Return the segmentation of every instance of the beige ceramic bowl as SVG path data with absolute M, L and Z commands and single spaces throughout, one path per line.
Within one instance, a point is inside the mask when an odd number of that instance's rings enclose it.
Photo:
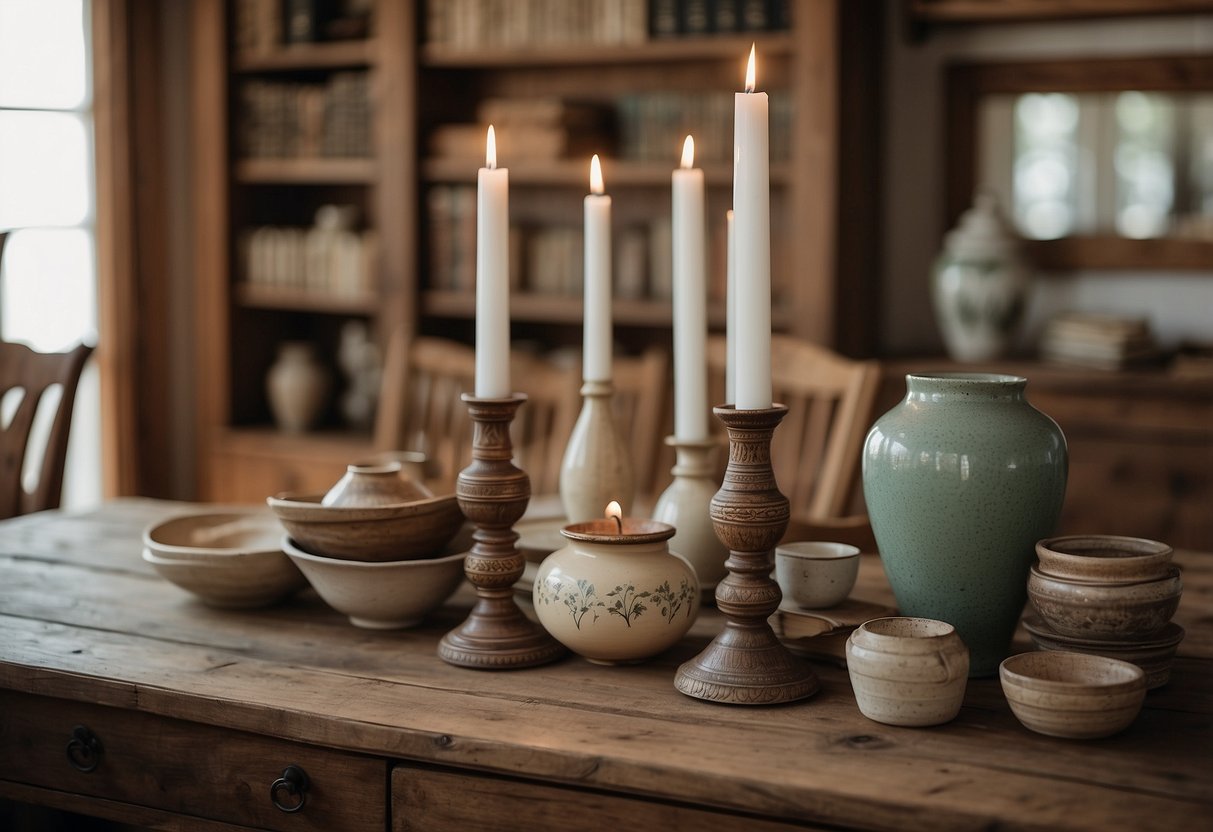
M 1088 582 L 1129 583 L 1161 579 L 1168 574 L 1173 554 L 1173 548 L 1165 543 L 1141 538 L 1107 535 L 1075 535 L 1044 539 L 1038 542 L 1036 548 L 1040 572 L 1053 577 Z
M 355 626 L 373 629 L 398 629 L 417 626 L 426 614 L 441 606 L 457 589 L 464 577 L 464 551 L 439 557 L 388 562 L 368 562 L 322 557 L 303 550 L 289 536 L 282 539 L 282 548 L 303 573 L 321 598 L 333 608 L 346 615 Z
M 1156 635 L 1146 639 L 1109 642 L 1068 637 L 1055 633 L 1040 621 L 1029 617 L 1023 623 L 1037 649 L 1052 651 L 1065 651 L 1098 655 L 1130 662 L 1138 666 L 1146 673 L 1147 689 L 1153 689 L 1165 685 L 1169 680 L 1173 661 L 1178 646 L 1185 634 L 1184 629 L 1174 622 L 1168 624 Z
M 189 514 L 148 526 L 143 533 L 143 546 L 158 558 L 207 561 L 238 555 L 272 554 L 283 560 L 280 545 L 282 527 L 272 514 L 264 510 L 254 511 Z
M 430 557 L 439 552 L 459 531 L 465 520 L 453 494 L 394 505 L 365 507 L 321 506 L 319 495 L 282 494 L 268 499 L 268 503 L 293 540 L 309 552 L 328 558 L 375 562 L 394 561 Z
M 1002 688 L 1013 713 L 1023 725 L 1033 731 L 1055 737 L 1086 739 L 1109 736 L 1127 728 L 1137 716 L 1144 701 L 1147 685 L 1144 672 L 1134 664 L 1116 659 L 1070 652 L 1032 652 L 1009 657 L 999 666 Z
M 847 598 L 857 580 L 860 551 L 857 547 L 843 543 L 806 541 L 781 544 L 775 549 L 775 565 L 776 579 L 784 596 L 802 608 L 817 609 L 835 606 Z
M 1182 581 L 1178 568 L 1172 565 L 1165 577 L 1140 583 L 1124 584 L 1087 583 L 1052 577 L 1032 566 L 1027 585 L 1028 597 L 1039 616 L 1050 628 L 1061 635 L 1092 640 L 1118 640 L 1147 638 L 1161 631 L 1175 614 L 1182 592 Z
M 271 552 L 236 554 L 216 557 L 209 561 L 160 557 L 145 548 L 143 552 L 143 559 L 168 581 L 195 595 L 208 605 L 229 608 L 251 608 L 269 605 L 289 596 L 307 584 L 305 578 L 280 549 Z

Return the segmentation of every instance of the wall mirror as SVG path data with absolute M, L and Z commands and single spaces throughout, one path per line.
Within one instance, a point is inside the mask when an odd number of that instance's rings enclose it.
M 1033 260 L 1044 270 L 1107 269 L 1164 269 L 1213 270 L 1213 56 L 1169 57 L 955 65 L 948 68 L 947 220 L 950 228 L 978 191 L 994 192 L 1006 216 L 1028 242 Z

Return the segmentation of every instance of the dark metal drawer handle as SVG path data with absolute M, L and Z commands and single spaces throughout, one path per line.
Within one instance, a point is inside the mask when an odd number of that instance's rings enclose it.
M 294 813 L 303 809 L 306 803 L 310 782 L 306 773 L 300 766 L 290 765 L 283 772 L 282 776 L 273 782 L 270 788 L 270 795 L 273 805 L 281 811 L 287 813 Z M 287 799 L 286 803 L 283 799 L 284 793 Z M 296 798 L 292 802 L 289 798 Z
M 81 725 L 76 725 L 72 730 L 71 738 L 66 747 L 66 754 L 69 762 L 76 770 L 87 773 L 94 771 L 100 763 L 104 752 L 103 746 L 99 738 L 88 727 Z

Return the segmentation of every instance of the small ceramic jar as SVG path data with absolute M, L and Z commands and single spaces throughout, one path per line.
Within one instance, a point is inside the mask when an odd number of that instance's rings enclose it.
M 969 670 L 969 652 L 953 626 L 945 622 L 924 618 L 892 617 L 869 621 L 857 628 L 848 639 L 846 649 L 848 671 L 859 709 L 868 718 L 885 724 L 907 726 L 928 726 L 948 722 L 956 717 L 962 704 Z
M 347 466 L 347 473 L 322 497 L 322 505 L 328 507 L 376 507 L 400 504 L 425 499 L 433 496 L 428 488 L 402 475 L 403 465 L 398 460 L 380 464 L 355 464 Z
M 700 589 L 694 568 L 682 557 L 669 551 L 667 541 L 676 533 L 673 526 L 655 521 L 624 518 L 619 528 L 613 520 L 594 520 L 570 525 L 561 530 L 568 544 L 546 557 L 539 568 L 532 592 L 537 619 L 554 638 L 589 661 L 604 664 L 637 663 L 668 649 L 685 635 L 699 611 Z

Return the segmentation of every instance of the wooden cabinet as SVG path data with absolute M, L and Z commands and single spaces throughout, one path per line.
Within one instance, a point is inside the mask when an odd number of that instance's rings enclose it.
M 293 479 L 310 483 L 329 478 L 333 432 L 343 430 L 331 411 L 319 434 L 261 443 L 273 425 L 264 380 L 282 340 L 311 340 L 330 363 L 344 323 L 365 320 L 381 346 L 395 328 L 472 340 L 474 324 L 474 218 L 467 214 L 483 157 L 482 128 L 476 153 L 439 153 L 452 126 L 474 124 L 487 103 L 540 101 L 555 107 L 589 107 L 606 118 L 589 131 L 588 141 L 546 157 L 501 149 L 501 165 L 510 169 L 514 258 L 554 268 L 562 289 L 543 292 L 521 275 L 510 302 L 514 337 L 547 348 L 581 346 L 579 242 L 564 238 L 565 262 L 536 241 L 552 229 L 579 235 L 591 151 L 603 154 L 607 189 L 613 198 L 616 272 L 615 335 L 620 348 L 633 353 L 656 343 L 672 350 L 669 287 L 653 271 L 668 265 L 667 240 L 636 245 L 635 229 L 668 233 L 671 173 L 678 163 L 684 131 L 694 133 L 708 185 L 708 234 L 714 284 L 710 326 L 724 329 L 725 210 L 731 205 L 732 94 L 741 90 L 748 47 L 757 44 L 759 87 L 772 95 L 772 251 L 775 327 L 854 354 L 871 353 L 874 343 L 875 252 L 868 242 L 876 221 L 881 3 L 802 0 L 786 4 L 790 21 L 776 29 L 740 33 L 652 35 L 646 18 L 639 38 L 617 43 L 519 40 L 475 46 L 440 37 L 443 16 L 506 11 L 525 18 L 539 3 L 376 2 L 370 37 L 360 40 L 272 47 L 255 52 L 237 46 L 239 1 L 199 0 L 194 5 L 194 52 L 201 496 L 210 499 L 263 498 L 232 485 L 251 482 L 271 493 L 289 487 L 281 469 L 307 465 Z M 249 281 L 247 245 L 251 230 L 274 224 L 306 225 L 320 204 L 357 204 L 378 247 L 374 281 L 362 291 L 337 295 Z M 370 155 L 360 158 L 308 158 L 249 155 L 248 90 L 324 84 L 353 72 L 369 78 Z M 635 131 L 675 119 L 678 129 L 666 128 L 670 146 L 637 150 Z M 643 10 L 660 4 L 571 2 L 552 9 Z M 371 451 L 371 432 L 343 431 L 352 451 Z M 446 215 L 452 201 L 464 207 L 457 229 Z M 459 257 L 463 278 L 451 280 L 449 259 Z
M 110 806 L 109 817 L 124 820 L 145 819 L 140 809 L 274 830 L 324 830 L 328 832 L 377 832 L 384 828 L 386 813 L 386 764 L 383 760 L 122 709 L 0 690 L 0 712 L 7 714 L 0 732 L 0 781 L 96 799 L 94 805 Z M 303 809 L 286 813 L 271 802 L 271 787 L 290 765 L 305 771 L 308 779 Z M 281 790 L 279 799 L 288 809 L 296 805 L 294 798 Z

